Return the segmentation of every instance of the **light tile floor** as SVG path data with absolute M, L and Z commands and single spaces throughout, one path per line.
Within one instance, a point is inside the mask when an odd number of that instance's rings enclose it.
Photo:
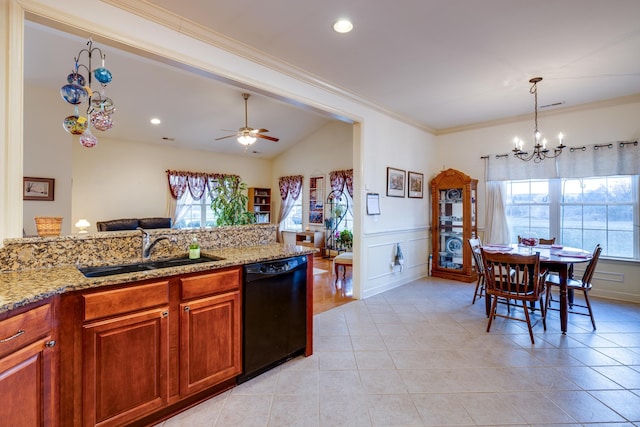
M 546 333 L 540 324 L 534 328 L 536 344 L 531 345 L 525 323 L 497 318 L 487 334 L 483 299 L 471 306 L 473 285 L 439 279 L 427 278 L 364 300 L 355 301 L 314 316 L 314 356 L 295 359 L 160 424 L 164 427 L 185 426 L 442 426 L 590 425 L 640 426 L 640 305 L 592 298 L 598 330 L 593 332 L 588 317 L 570 315 L 568 334 L 561 335 L 557 312 L 549 312 Z

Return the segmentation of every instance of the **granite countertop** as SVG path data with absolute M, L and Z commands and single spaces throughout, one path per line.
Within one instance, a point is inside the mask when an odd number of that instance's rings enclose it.
M 73 265 L 64 265 L 56 267 L 6 272 L 0 274 L 0 314 L 47 298 L 54 295 L 69 292 L 137 281 L 234 266 L 314 253 L 317 249 L 307 247 L 278 244 L 269 244 L 248 247 L 202 250 L 202 255 L 214 256 L 223 258 L 222 260 L 175 267 L 101 277 L 87 278 Z

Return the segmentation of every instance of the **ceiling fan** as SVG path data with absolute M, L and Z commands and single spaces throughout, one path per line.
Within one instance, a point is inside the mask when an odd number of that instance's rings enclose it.
M 232 137 L 237 137 L 238 142 L 243 145 L 247 146 L 253 144 L 256 140 L 256 138 L 260 138 L 269 140 L 274 142 L 278 142 L 279 138 L 274 137 L 265 135 L 262 134 L 270 131 L 263 128 L 255 129 L 248 126 L 248 122 L 247 101 L 251 94 L 243 93 L 242 96 L 244 98 L 245 108 L 245 123 L 244 127 L 239 128 L 237 133 L 221 137 L 215 139 L 216 141 Z

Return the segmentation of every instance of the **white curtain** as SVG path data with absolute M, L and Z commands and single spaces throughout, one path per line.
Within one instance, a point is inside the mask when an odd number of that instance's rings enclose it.
M 523 161 L 510 154 L 495 155 L 487 156 L 485 181 L 501 181 L 535 179 L 570 178 L 579 178 L 599 176 L 628 175 L 635 175 L 640 174 L 640 148 L 636 140 L 630 142 L 618 142 L 571 147 L 565 148 L 561 154 L 555 158 L 543 160 L 537 163 L 533 161 Z
M 278 223 L 277 241 L 282 243 L 282 238 L 281 234 L 284 221 L 291 211 L 295 202 L 298 198 L 300 196 L 304 179 L 302 175 L 298 175 L 294 176 L 279 177 L 279 188 L 282 201 L 280 207 Z
M 509 153 L 502 155 L 495 155 L 487 156 L 486 181 L 500 181 L 554 178 L 558 176 L 555 159 L 546 159 L 538 163 L 532 160 L 527 162 L 519 159 Z
M 510 236 L 506 213 L 505 194 L 506 192 L 505 183 L 498 181 L 486 181 L 486 214 L 484 239 L 484 243 L 491 244 L 503 244 L 510 243 Z
M 633 175 L 640 174 L 640 147 L 638 147 L 637 142 L 614 142 L 616 143 L 590 145 L 577 147 L 573 147 L 564 150 L 562 154 L 558 158 L 559 176 L 563 178 L 580 178 L 598 176 L 627 175 Z

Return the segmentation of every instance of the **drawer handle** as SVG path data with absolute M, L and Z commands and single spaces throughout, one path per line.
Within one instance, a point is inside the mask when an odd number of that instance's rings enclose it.
M 56 341 L 55 340 L 51 340 L 45 343 L 45 345 L 46 347 L 51 348 L 55 347 L 56 343 Z
M 0 339 L 0 343 L 4 343 L 12 340 L 24 334 L 26 332 L 23 330 L 18 330 L 17 333 L 12 336 L 8 337 L 9 338 Z
M 168 311 L 164 311 L 161 313 L 163 318 L 164 318 L 168 317 L 169 313 Z
M 185 312 L 189 312 L 190 310 L 189 306 L 185 306 L 184 309 Z

